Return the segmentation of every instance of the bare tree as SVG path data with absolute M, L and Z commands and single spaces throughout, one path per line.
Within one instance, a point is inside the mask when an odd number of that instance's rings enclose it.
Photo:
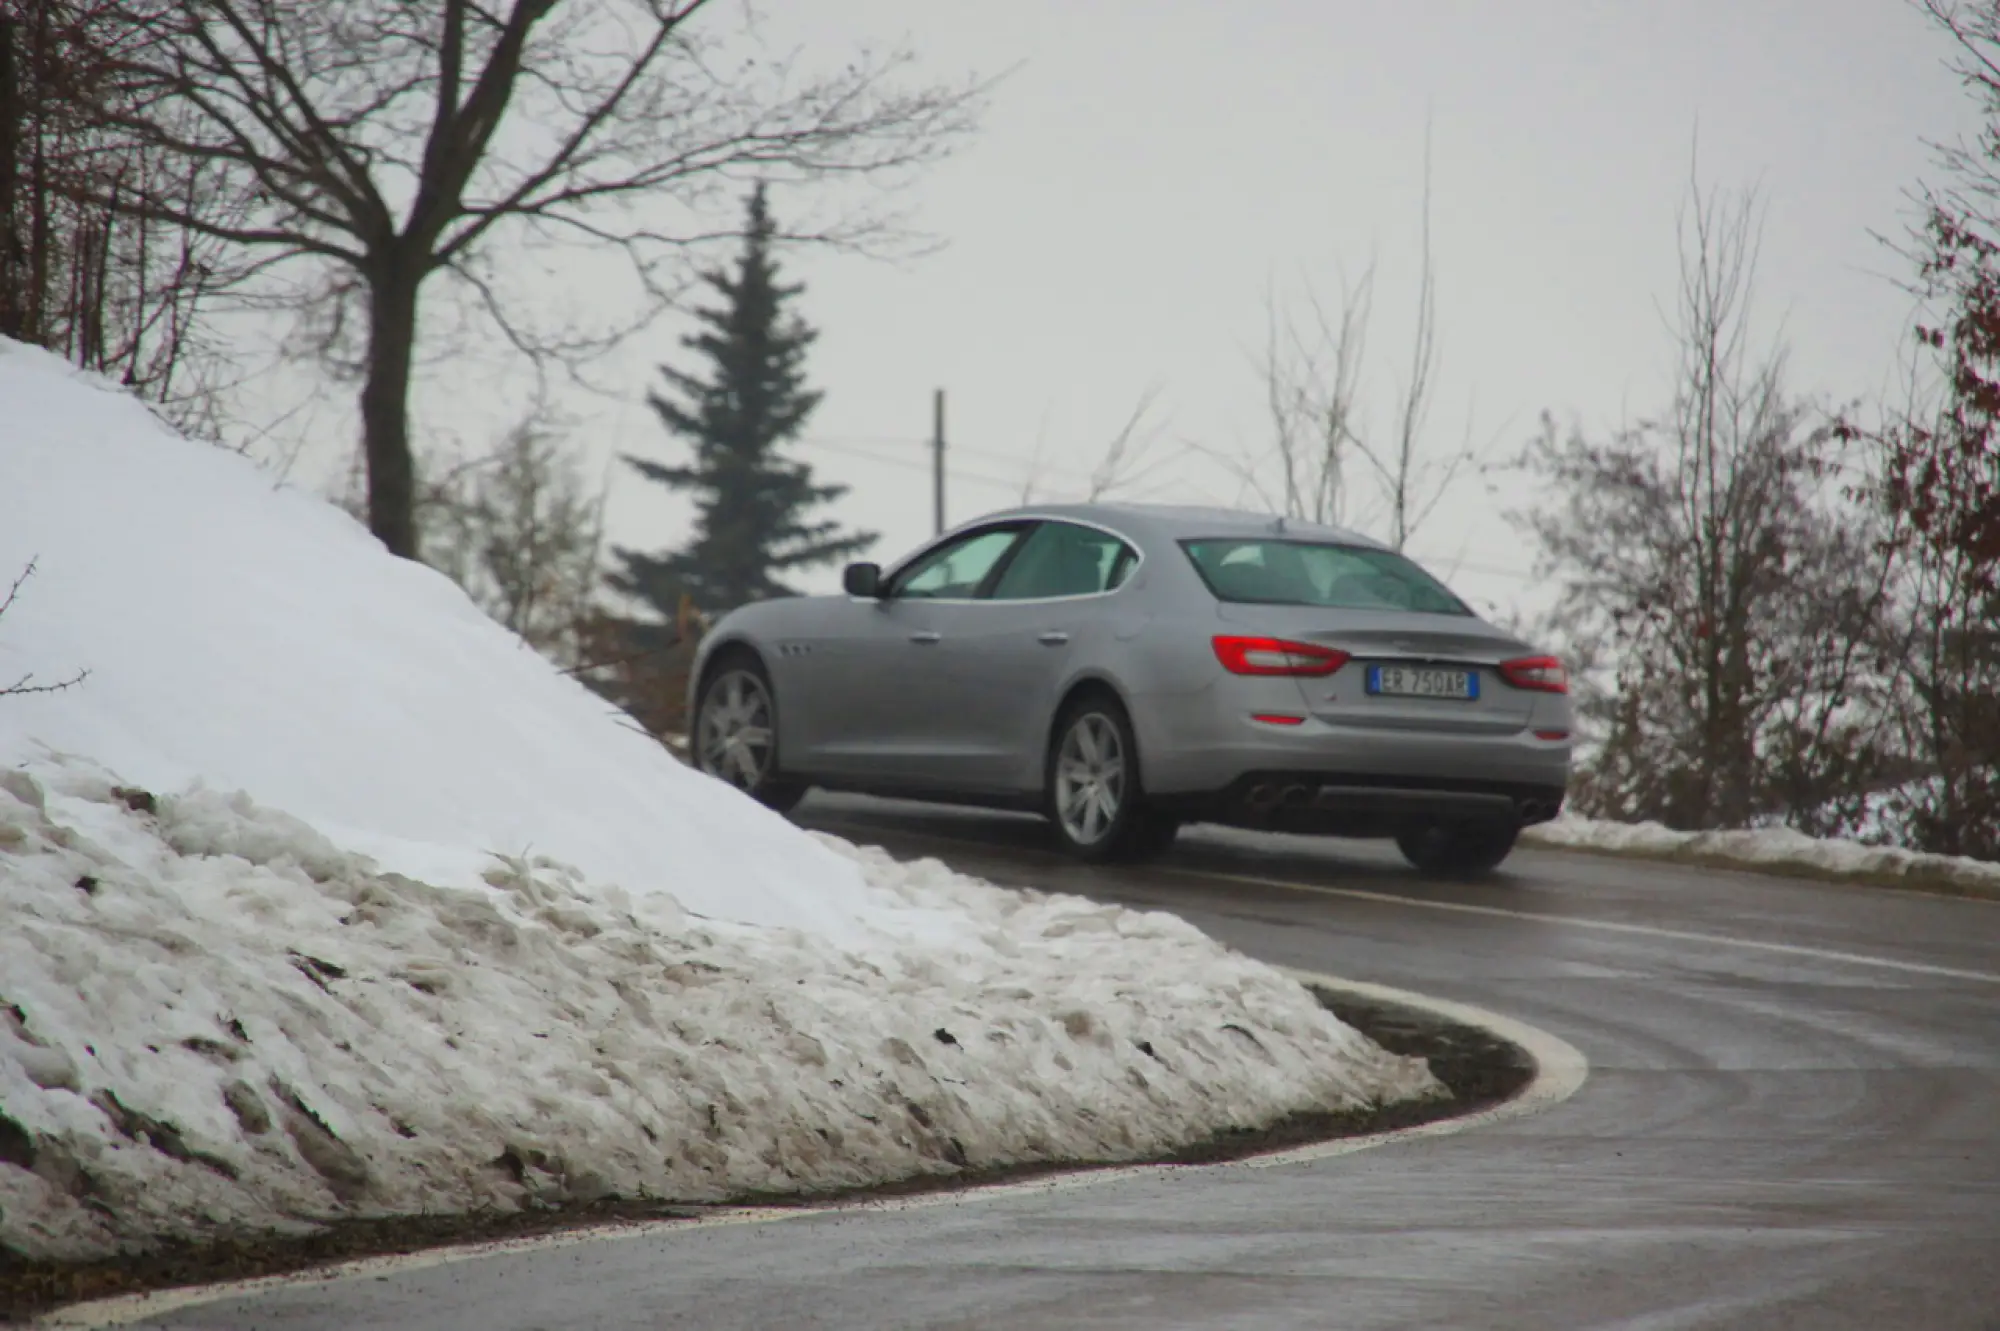
M 183 163 L 119 140 L 94 118 L 93 105 L 105 89 L 112 52 L 131 41 L 104 0 L 39 0 L 23 6 L 0 0 L 0 334 L 43 345 L 83 367 L 112 376 L 154 403 L 184 429 L 210 425 L 223 359 L 200 325 L 199 314 L 234 277 L 215 244 L 169 222 L 122 216 L 115 201 L 137 189 L 179 198 L 184 209 L 206 209 L 209 204 Z
M 1140 394 L 1120 426 L 1104 444 L 1088 473 L 1064 470 L 1080 484 L 1058 484 L 1051 480 L 1053 470 L 1047 464 L 1047 430 L 1042 432 L 1023 475 L 1019 493 L 1020 504 L 1034 503 L 1041 494 L 1092 502 L 1140 492 L 1146 481 L 1171 464 L 1177 454 L 1161 454 L 1160 447 L 1165 427 L 1156 418 L 1161 389 L 1155 384 Z
M 1578 802 L 1588 811 L 1621 818 L 1656 818 L 1678 827 L 1742 826 L 1760 816 L 1781 815 L 1810 831 L 1826 831 L 1863 796 L 1881 767 L 1884 709 L 1867 695 L 1880 663 L 1873 649 L 1888 588 L 1865 510 L 1844 500 L 1844 443 L 1831 422 L 1784 391 L 1782 351 L 1752 348 L 1749 321 L 1757 242 L 1754 198 L 1726 202 L 1695 187 L 1683 214 L 1676 392 L 1666 416 L 1598 442 L 1546 425 L 1528 460 L 1550 499 L 1526 523 L 1539 544 L 1541 570 L 1561 588 L 1554 625 L 1585 659 L 1606 661 L 1617 672 L 1613 688 L 1581 694 L 1579 704 L 1599 743 Z
M 508 0 L 496 7 L 459 0 L 419 6 L 393 0 L 107 0 L 141 39 L 119 55 L 99 114 L 142 144 L 177 154 L 250 211 L 226 222 L 153 188 L 133 188 L 115 201 L 129 215 L 165 220 L 260 254 L 265 264 L 313 261 L 308 332 L 321 357 L 346 362 L 358 377 L 370 527 L 392 553 L 418 554 L 410 400 L 423 294 L 432 277 L 445 275 L 519 352 L 542 364 L 581 357 L 645 323 L 667 306 L 688 246 L 707 237 L 699 226 L 663 223 L 663 201 L 695 217 L 711 192 L 739 175 L 890 178 L 935 159 L 971 126 L 978 89 L 902 88 L 896 81 L 906 57 L 863 58 L 828 76 L 801 75 L 791 62 L 736 61 L 723 38 L 698 21 L 728 7 L 710 0 Z M 495 247 L 507 235 L 547 248 L 572 243 L 622 261 L 640 308 L 627 324 L 598 332 L 543 327 Z M 812 237 L 851 242 L 877 217 Z
M 1464 450 L 1441 459 L 1432 457 L 1422 448 L 1432 405 L 1432 385 L 1438 370 L 1439 353 L 1436 328 L 1436 300 L 1432 236 L 1432 178 L 1431 129 L 1427 123 L 1425 134 L 1420 278 L 1409 373 L 1398 399 L 1394 433 L 1386 448 L 1378 448 L 1365 438 L 1355 440 L 1357 449 L 1374 470 L 1387 498 L 1390 545 L 1401 551 L 1414 529 L 1426 520 L 1470 457 Z
M 1310 283 L 1302 283 L 1297 301 L 1288 304 L 1274 289 L 1266 295 L 1266 331 L 1256 368 L 1264 391 L 1270 444 L 1246 458 L 1222 459 L 1265 504 L 1290 516 L 1320 523 L 1380 524 L 1388 544 L 1402 550 L 1477 456 L 1469 438 L 1451 449 L 1439 449 L 1429 430 L 1442 359 L 1437 328 L 1435 266 L 1431 230 L 1433 177 L 1430 128 L 1426 125 L 1417 299 L 1408 372 L 1393 394 L 1387 425 L 1377 429 L 1362 393 L 1376 277 L 1372 263 L 1355 282 L 1342 276 L 1338 303 L 1329 304 Z M 1271 466 L 1278 472 L 1275 485 L 1265 479 Z
M 0 698 L 61 692 L 76 686 L 88 678 L 89 672 L 86 668 L 76 672 L 68 678 L 52 683 L 37 683 L 33 673 L 27 673 L 10 683 L 0 684 Z M 37 570 L 37 562 L 31 559 L 10 585 L 4 597 L 0 597 L 0 620 L 13 607 L 23 587 Z
M 558 665 L 575 670 L 589 656 L 584 639 L 594 636 L 604 537 L 604 491 L 587 484 L 577 450 L 561 442 L 559 424 L 538 410 L 516 425 L 490 450 L 467 457 L 431 452 L 419 458 L 417 492 L 413 510 L 425 562 L 455 581 L 480 609 Z M 330 498 L 358 521 L 366 521 L 365 473 L 357 464 Z
M 1259 366 L 1280 488 L 1276 496 L 1265 491 L 1254 465 L 1237 469 L 1267 503 L 1289 516 L 1321 523 L 1342 523 L 1350 496 L 1348 466 L 1356 444 L 1360 371 L 1364 359 L 1374 275 L 1373 266 L 1352 286 L 1343 277 L 1340 303 L 1332 313 L 1311 286 L 1304 287 L 1305 318 L 1286 310 L 1275 291 L 1267 293 L 1265 346 Z
M 514 429 L 493 454 L 471 467 L 454 469 L 447 484 L 434 496 L 423 524 L 427 561 L 455 579 L 490 616 L 556 663 L 573 669 L 583 661 L 583 639 L 593 614 L 601 572 L 604 495 L 587 488 L 574 452 L 562 445 L 545 425 L 531 421 Z
M 1091 473 L 1084 497 L 1087 503 L 1110 498 L 1139 484 L 1157 468 L 1158 460 L 1152 455 L 1159 438 L 1159 430 L 1147 424 L 1159 397 L 1159 388 L 1153 387 L 1143 393 L 1103 451 Z

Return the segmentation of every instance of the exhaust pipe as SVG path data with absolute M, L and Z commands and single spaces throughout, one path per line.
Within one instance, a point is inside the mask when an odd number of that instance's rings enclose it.
M 1312 796 L 1312 791 L 1307 785 L 1295 784 L 1285 788 L 1282 797 L 1282 806 L 1287 809 L 1295 809 L 1303 807 L 1309 802 Z
M 1261 812 L 1268 811 L 1275 806 L 1279 798 L 1278 788 L 1268 783 L 1261 783 L 1251 788 L 1246 797 L 1247 804 L 1254 810 Z

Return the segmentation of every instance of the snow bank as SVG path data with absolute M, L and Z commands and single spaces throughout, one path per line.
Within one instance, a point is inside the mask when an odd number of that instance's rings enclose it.
M 1524 830 L 1523 845 L 1697 858 L 1752 868 L 1803 869 L 1834 877 L 1901 878 L 1952 885 L 1984 894 L 2000 894 L 2000 865 L 1968 858 L 1930 854 L 1846 840 L 1814 838 L 1784 827 L 1702 832 L 1675 831 L 1653 821 L 1631 824 L 1591 819 L 1565 813 L 1553 821 Z
M 1299 1112 L 1440 1093 L 1423 1063 L 1391 1056 L 1322 1010 L 1301 986 L 1168 916 L 994 887 L 809 835 L 684 765 L 481 615 L 446 578 L 395 558 L 330 504 L 279 485 L 244 459 L 178 438 L 127 396 L 40 353 L 0 340 L 0 573 L 39 566 L 0 626 L 0 679 L 89 677 L 61 693 L 0 699 L 0 1252 L 77 1259 L 173 1238 L 303 1227 L 334 1218 L 631 1196 L 694 1200 L 845 1185 L 1018 1162 L 1134 1157 Z
M 147 801 L 87 763 L 0 774 L 0 1248 L 32 1257 L 83 1258 L 166 1237 L 198 1239 L 245 1228 L 284 1231 L 339 1217 L 592 1200 L 609 1193 L 700 1201 L 1035 1161 L 1133 1158 L 1302 1109 L 1354 1106 L 1438 1092 L 1423 1062 L 1389 1055 L 1323 1010 L 1302 988 L 1168 915 L 991 888 L 928 862 L 907 866 L 827 840 L 820 847 L 896 899 L 963 918 L 963 943 L 886 942 L 861 958 L 807 933 L 692 920 L 666 897 L 587 888 L 572 871 L 544 861 L 500 863 L 481 888 L 442 888 L 383 873 L 290 817 L 208 790 Z
M 87 685 L 60 694 L 11 698 L 0 709 L 0 766 L 52 751 L 89 755 L 145 788 L 176 791 L 194 781 L 251 793 L 392 870 L 442 884 L 476 885 L 490 853 L 547 855 L 636 892 L 665 891 L 701 915 L 847 934 L 876 907 L 855 869 L 763 808 L 689 769 L 481 613 L 443 574 L 384 554 L 368 532 L 320 497 L 281 485 L 244 457 L 176 436 L 135 399 L 39 350 L 0 341 L 0 591 L 32 559 L 39 569 L 0 625 L 0 679 L 58 680 L 88 669 Z

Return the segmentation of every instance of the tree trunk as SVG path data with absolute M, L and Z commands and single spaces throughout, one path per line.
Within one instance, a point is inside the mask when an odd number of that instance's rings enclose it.
M 28 173 L 29 199 L 26 208 L 29 233 L 24 265 L 25 287 L 20 297 L 20 340 L 46 346 L 52 322 L 49 295 L 53 254 L 51 231 L 51 191 L 48 166 L 49 140 L 62 132 L 59 124 L 52 125 L 48 89 L 51 53 L 48 6 L 41 6 L 33 13 L 34 25 L 28 51 L 26 79 L 33 90 L 22 100 L 30 150 Z M 18 51 L 16 57 L 17 88 L 23 82 Z M 24 209 L 16 185 L 15 208 L 17 215 Z
M 0 13 L 0 335 L 19 338 L 23 330 L 19 273 L 20 239 L 18 234 L 16 207 L 19 153 L 18 145 L 25 100 L 21 95 L 15 56 L 15 24 L 13 18 Z
M 398 258 L 376 266 L 369 274 L 369 339 L 365 379 L 360 397 L 364 450 L 367 467 L 369 525 L 391 554 L 410 559 L 419 558 L 419 536 L 415 522 L 415 471 L 409 436 L 409 393 L 416 332 L 417 299 L 422 270 Z

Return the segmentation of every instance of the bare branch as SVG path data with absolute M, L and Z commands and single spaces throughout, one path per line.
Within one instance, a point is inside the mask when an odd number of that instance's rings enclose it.
M 12 684 L 0 686 L 0 698 L 57 693 L 73 688 L 85 681 L 91 672 L 84 668 L 61 682 L 35 685 L 33 672 L 23 675 Z M 10 585 L 4 597 L 0 597 L 0 619 L 4 617 L 15 603 L 22 588 L 37 570 L 38 565 L 36 559 L 31 559 Z
M 0 616 L 4 616 L 15 603 L 22 588 L 37 570 L 38 564 L 37 560 L 32 558 L 13 581 L 4 597 L 0 599 Z
M 76 687 L 89 678 L 90 670 L 80 670 L 71 677 L 57 683 L 38 685 L 32 683 L 33 674 L 25 675 L 14 683 L 0 688 L 0 697 L 13 697 L 57 693 Z
M 1086 500 L 1094 503 L 1137 479 L 1132 470 L 1135 464 L 1141 463 L 1146 450 L 1157 437 L 1156 430 L 1138 435 L 1138 430 L 1152 410 L 1160 394 L 1160 389 L 1156 384 L 1143 392 L 1121 427 L 1114 435 L 1091 474 Z

